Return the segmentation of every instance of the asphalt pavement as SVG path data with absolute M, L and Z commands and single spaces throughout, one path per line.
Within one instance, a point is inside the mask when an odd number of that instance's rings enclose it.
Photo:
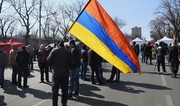
M 105 79 L 105 85 L 92 84 L 91 81 L 84 81 L 80 79 L 80 93 L 79 98 L 75 98 L 69 99 L 67 105 L 70 106 L 179 106 L 180 102 L 179 100 L 180 96 L 180 77 L 179 72 L 177 78 L 172 78 L 170 70 L 168 64 L 166 64 L 166 68 L 167 72 L 166 74 L 158 74 L 156 69 L 154 70 L 156 60 L 153 60 L 153 65 L 149 65 L 140 62 L 141 66 L 142 73 L 140 76 L 138 73 L 120 74 L 120 82 L 107 82 L 106 79 L 109 79 L 111 71 L 112 66 L 108 63 L 102 63 L 103 69 L 103 75 Z M 0 88 L 0 106 L 51 106 L 52 99 L 51 94 L 51 82 L 39 83 L 40 79 L 40 74 L 38 66 L 36 60 L 34 63 L 34 70 L 31 70 L 31 74 L 28 79 L 29 88 L 19 88 L 11 84 L 11 79 L 12 71 L 9 67 L 5 69 L 5 80 L 4 89 Z M 87 74 L 88 80 L 90 77 L 91 71 L 89 67 Z M 59 106 L 61 106 L 61 96 L 60 94 L 58 102 Z M 52 74 L 49 72 L 51 80 Z M 61 92 L 59 90 L 59 95 Z

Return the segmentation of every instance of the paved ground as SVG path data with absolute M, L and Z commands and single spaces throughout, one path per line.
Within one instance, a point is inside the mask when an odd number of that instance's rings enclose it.
M 108 82 L 104 85 L 92 85 L 90 81 L 84 81 L 80 79 L 80 96 L 77 100 L 75 98 L 68 100 L 68 106 L 179 106 L 180 100 L 179 102 L 180 94 L 180 79 L 179 74 L 177 79 L 171 78 L 171 73 L 168 66 L 166 66 L 167 71 L 166 75 L 161 74 L 157 74 L 157 71 L 154 71 L 154 65 L 148 65 L 141 63 L 142 74 L 140 75 L 136 73 L 131 73 L 125 75 L 121 73 L 121 81 L 117 83 L 113 82 Z M 28 80 L 28 85 L 29 83 L 30 88 L 24 89 L 25 88 L 20 89 L 16 86 L 12 85 L 10 81 L 12 72 L 10 68 L 5 69 L 5 82 L 4 89 L 0 89 L 0 106 L 51 106 L 51 83 L 39 83 L 40 79 L 40 75 L 38 65 L 37 67 L 37 62 L 34 62 L 34 70 L 30 72 L 32 73 Z M 110 77 L 111 65 L 107 63 L 103 63 L 104 72 L 104 76 L 107 80 Z M 59 106 L 61 106 L 61 96 L 59 96 Z M 88 72 L 88 78 L 90 78 L 90 69 Z M 152 61 L 155 65 L 155 60 Z M 51 77 L 51 72 L 50 75 Z

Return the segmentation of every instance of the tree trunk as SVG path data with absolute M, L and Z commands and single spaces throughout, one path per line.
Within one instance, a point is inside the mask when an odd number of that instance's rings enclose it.
M 25 42 L 28 46 L 29 42 L 29 35 L 30 29 L 28 28 L 26 28 L 27 31 L 25 37 Z

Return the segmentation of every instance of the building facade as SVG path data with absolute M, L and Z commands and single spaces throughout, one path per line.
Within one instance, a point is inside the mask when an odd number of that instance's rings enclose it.
M 133 38 L 137 38 L 137 37 L 141 39 L 142 37 L 141 31 L 141 27 L 136 27 L 132 28 L 132 36 Z

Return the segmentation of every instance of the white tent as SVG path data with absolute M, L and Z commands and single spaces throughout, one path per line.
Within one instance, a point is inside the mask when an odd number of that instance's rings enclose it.
M 134 38 L 136 39 L 132 40 L 132 42 L 137 42 L 135 43 L 140 45 L 138 46 L 140 46 L 144 43 L 146 42 L 144 41 L 139 38 Z
M 174 40 L 175 39 L 171 39 L 165 36 L 163 38 L 157 41 L 158 45 L 160 42 L 164 42 L 169 45 L 170 43 L 173 44 Z

